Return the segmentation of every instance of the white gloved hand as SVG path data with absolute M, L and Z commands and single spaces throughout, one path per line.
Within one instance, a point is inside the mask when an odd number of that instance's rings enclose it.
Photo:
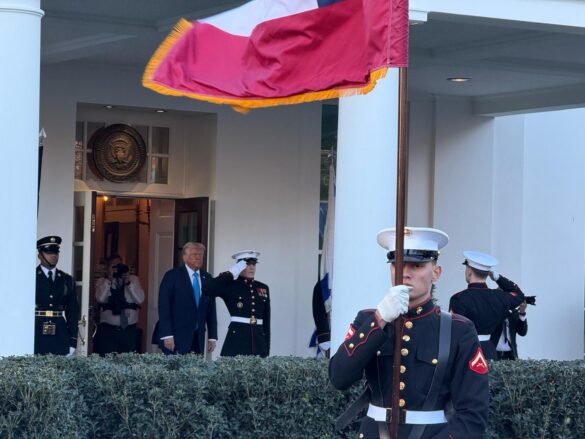
M 405 313 L 408 311 L 409 297 L 409 291 L 413 288 L 403 285 L 397 285 L 399 286 L 392 287 L 382 300 L 377 306 L 377 310 L 383 320 L 389 323 L 396 319 L 400 315 Z
M 247 263 L 243 260 L 241 260 L 230 267 L 228 271 L 233 275 L 234 279 L 234 280 L 238 278 L 241 272 L 247 267 Z
M 325 352 L 325 351 L 329 350 L 331 345 L 330 341 L 326 341 L 328 342 L 323 342 L 318 344 L 319 348 L 323 351 Z
M 489 277 L 496 283 L 500 276 L 498 272 L 494 270 L 493 270 L 489 272 Z
M 76 349 L 72 347 L 69 347 L 69 353 L 65 355 L 67 356 L 65 357 L 71 357 L 75 355 L 76 351 Z

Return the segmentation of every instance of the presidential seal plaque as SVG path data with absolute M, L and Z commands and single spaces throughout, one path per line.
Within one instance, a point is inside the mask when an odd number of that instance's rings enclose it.
M 146 160 L 146 146 L 144 140 L 137 130 L 128 125 L 122 124 L 113 124 L 96 131 L 89 142 L 89 146 L 93 151 L 93 158 L 96 169 L 105 179 L 115 182 L 124 182 L 132 180 L 141 170 Z

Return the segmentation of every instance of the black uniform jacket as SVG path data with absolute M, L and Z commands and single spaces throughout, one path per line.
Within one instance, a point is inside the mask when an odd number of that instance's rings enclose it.
M 528 329 L 528 324 L 527 320 L 521 320 L 517 309 L 509 312 L 507 319 L 509 323 L 509 338 L 508 342 L 512 350 L 513 359 L 518 359 L 518 355 L 516 335 L 526 336 Z M 491 339 L 492 343 L 497 346 L 499 340 L 503 330 L 505 321 L 496 328 L 496 329 L 492 334 Z
M 36 300 L 35 311 L 64 311 L 65 317 L 35 317 L 35 339 L 34 354 L 52 354 L 67 355 L 70 347 L 76 348 L 77 342 L 79 307 L 73 279 L 70 275 L 56 268 L 55 280 L 51 283 L 39 265 L 36 269 Z M 45 323 L 55 325 L 55 335 L 43 335 L 43 327 Z
M 473 322 L 479 335 L 491 335 L 504 320 L 508 315 L 509 311 L 515 308 L 526 299 L 517 284 L 500 275 L 498 279 L 497 283 L 501 290 L 489 289 L 486 283 L 470 283 L 466 289 L 452 296 L 450 300 L 450 311 L 465 316 Z M 481 342 L 487 359 L 496 359 L 495 345 L 490 341 Z
M 258 355 L 264 357 L 269 356 L 270 344 L 270 305 L 269 288 L 265 283 L 240 277 L 235 281 L 231 273 L 225 272 L 203 284 L 203 293 L 210 296 L 218 296 L 223 299 L 231 316 L 255 320 L 262 319 L 262 324 L 254 324 L 235 322 L 230 323 L 225 341 L 222 348 L 221 356 Z
M 321 282 L 318 280 L 313 290 L 312 303 L 312 311 L 317 333 L 317 342 L 322 343 L 330 341 L 330 325 L 328 315 L 326 311 L 325 304 L 322 293 Z
M 426 426 L 423 438 L 468 439 L 481 438 L 487 422 L 489 404 L 488 371 L 486 362 L 481 351 L 473 324 L 466 318 L 454 315 L 452 319 L 451 345 L 447 369 L 434 410 L 443 410 L 450 401 L 453 405 L 454 413 L 447 423 Z M 392 370 L 394 343 L 393 323 L 388 323 L 382 331 L 375 316 L 375 310 L 361 310 L 351 325 L 345 340 L 330 361 L 329 370 L 330 380 L 335 387 L 342 390 L 346 389 L 365 375 L 371 394 L 371 403 L 379 407 L 391 407 Z M 398 318 L 402 333 L 401 384 L 400 398 L 405 410 L 420 411 L 428 393 L 437 362 L 439 338 L 440 309 L 430 301 Z M 360 432 L 364 438 L 379 438 L 377 422 L 366 416 L 361 423 Z M 398 438 L 407 438 L 412 428 L 411 424 L 400 424 Z

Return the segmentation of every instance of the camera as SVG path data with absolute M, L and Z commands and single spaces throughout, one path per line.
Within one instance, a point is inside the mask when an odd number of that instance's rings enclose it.
M 113 278 L 122 278 L 123 275 L 128 273 L 130 268 L 126 265 L 121 263 L 112 267 L 112 274 Z
M 525 300 L 527 304 L 536 306 L 536 296 L 525 296 Z

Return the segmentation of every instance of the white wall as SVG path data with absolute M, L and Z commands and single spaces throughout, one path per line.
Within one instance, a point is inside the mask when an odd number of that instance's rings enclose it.
M 424 209 L 417 205 L 428 202 L 435 218 L 428 224 L 445 230 L 452 238 L 439 259 L 445 271 L 438 285 L 439 305 L 446 307 L 450 296 L 465 287 L 461 252 L 466 249 L 475 249 L 494 254 L 500 260 L 499 271 L 517 282 L 526 294 L 537 295 L 537 306 L 528 308 L 529 333 L 527 337 L 518 339 L 520 355 L 525 358 L 570 360 L 583 357 L 584 342 L 585 244 L 585 130 L 582 121 L 585 115 L 584 109 L 495 118 L 472 116 L 469 101 L 438 98 L 433 115 L 428 105 L 411 104 L 411 162 L 409 168 L 409 214 L 413 218 L 424 218 Z M 434 191 L 430 199 L 421 181 L 426 181 L 427 163 L 432 163 L 434 155 Z M 559 327 L 568 335 L 559 338 Z
M 529 310 L 532 317 L 529 327 L 530 338 L 520 352 L 525 356 L 539 358 L 570 359 L 583 358 L 584 344 L 584 326 L 585 218 L 585 128 L 584 122 L 585 109 L 579 109 L 527 115 L 525 116 L 524 179 L 522 267 L 522 287 L 528 293 L 538 295 L 537 306 Z M 559 327 L 567 336 L 558 337 Z
M 273 354 L 312 355 L 307 346 L 314 327 L 311 311 L 312 288 L 317 277 L 318 227 L 321 117 L 320 104 L 254 111 L 244 116 L 226 107 L 220 107 L 189 100 L 162 96 L 145 89 L 140 84 L 141 70 L 103 66 L 83 66 L 67 63 L 43 68 L 41 122 L 48 134 L 43 180 L 39 234 L 50 233 L 61 234 L 65 240 L 60 267 L 68 272 L 72 269 L 71 246 L 73 223 L 73 170 L 76 110 L 78 103 L 143 108 L 137 112 L 119 114 L 123 120 L 153 118 L 155 114 L 148 116 L 149 109 L 162 108 L 173 110 L 163 117 L 183 120 L 183 139 L 187 148 L 179 152 L 180 181 L 173 181 L 170 188 L 159 185 L 117 185 L 106 182 L 94 182 L 91 186 L 77 184 L 80 188 L 171 196 L 211 196 L 215 224 L 211 224 L 210 268 L 216 273 L 225 270 L 230 263 L 230 255 L 236 250 L 252 247 L 262 252 L 257 277 L 271 287 L 273 314 Z M 224 306 L 220 304 L 220 348 L 227 328 L 228 316 Z M 80 106 L 87 115 L 98 110 Z
M 218 120 L 215 221 L 213 268 L 216 274 L 227 269 L 232 263 L 231 254 L 241 249 L 255 249 L 261 252 L 257 269 L 257 279 L 268 284 L 270 288 L 272 309 L 272 355 L 311 355 L 312 351 L 307 348 L 314 326 L 311 311 L 312 290 L 317 277 L 318 245 L 318 225 L 321 113 L 319 104 L 255 111 L 246 115 L 230 112 L 223 113 Z M 220 348 L 227 329 L 228 315 L 222 303 L 218 308 Z
M 415 227 L 430 227 L 433 220 L 434 157 L 435 135 L 435 105 L 434 100 L 414 100 L 409 103 L 409 123 L 407 191 L 407 213 L 406 224 Z
M 462 252 L 469 249 L 491 253 L 492 207 L 493 119 L 489 118 L 472 116 L 469 101 L 462 99 L 442 99 L 437 102 L 436 109 L 434 208 L 434 217 L 433 226 L 446 232 L 450 238 L 449 243 L 441 253 L 439 261 L 444 268 L 442 276 L 437 285 L 437 296 L 442 306 L 447 307 L 450 295 L 466 287 L 463 268 L 460 264 L 463 260 Z

